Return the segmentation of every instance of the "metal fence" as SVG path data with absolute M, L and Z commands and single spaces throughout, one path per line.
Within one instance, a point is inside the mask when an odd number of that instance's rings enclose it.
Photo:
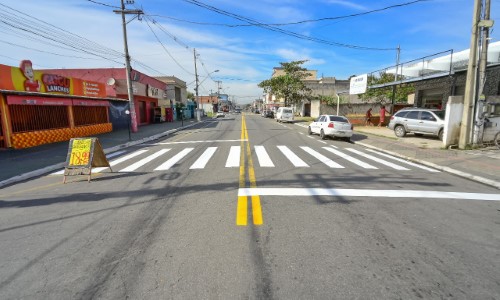
M 16 133 L 51 129 L 64 128 L 69 127 L 69 123 L 67 106 L 46 106 L 24 105 L 9 105 L 9 109 L 12 127 L 12 132 Z
M 107 107 L 98 107 L 78 106 L 74 106 L 73 109 L 74 120 L 75 126 L 82 126 L 95 124 L 99 124 L 108 123 L 108 118 Z
M 403 63 L 380 70 L 375 71 L 368 74 L 368 88 L 376 88 L 398 84 L 448 75 L 453 71 L 453 50 L 449 50 Z

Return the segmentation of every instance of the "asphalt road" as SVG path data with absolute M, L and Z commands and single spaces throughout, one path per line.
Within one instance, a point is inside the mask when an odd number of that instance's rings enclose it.
M 498 190 L 454 176 L 393 159 L 354 144 L 307 135 L 307 129 L 291 124 L 280 124 L 257 115 L 233 115 L 204 123 L 164 139 L 108 155 L 113 171 L 106 170 L 93 174 L 89 184 L 84 176 L 70 176 L 64 185 L 60 174 L 51 174 L 0 190 L 0 299 L 359 299 L 500 299 L 500 206 Z

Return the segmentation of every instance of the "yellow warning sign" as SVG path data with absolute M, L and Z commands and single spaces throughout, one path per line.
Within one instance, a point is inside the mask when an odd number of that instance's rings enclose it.
M 66 176 L 77 175 L 88 175 L 88 182 L 91 178 L 92 167 L 108 167 L 111 169 L 110 165 L 99 141 L 97 138 L 74 138 L 70 140 L 65 169 L 63 183 L 66 183 Z

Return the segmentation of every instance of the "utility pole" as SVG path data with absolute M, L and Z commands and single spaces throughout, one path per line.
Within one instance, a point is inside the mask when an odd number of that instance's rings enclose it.
M 483 92 L 486 80 L 487 55 L 489 40 L 489 30 L 493 25 L 493 20 L 490 20 L 490 8 L 491 0 L 485 0 L 484 13 L 483 18 L 480 20 L 478 25 L 481 29 L 481 35 L 480 37 L 481 43 L 478 73 L 477 93 L 474 95 L 479 96 L 476 105 L 474 128 L 473 135 L 473 145 L 477 145 L 481 143 L 483 134 L 485 117 L 483 113 L 483 108 L 486 103 L 486 98 Z
M 394 79 L 394 84 L 392 90 L 392 101 L 391 110 L 391 114 L 393 114 L 394 110 L 395 99 L 396 95 L 396 83 L 398 79 L 398 73 L 400 58 L 400 46 L 399 44 L 397 48 L 396 59 L 396 63 Z
M 460 130 L 459 144 L 459 148 L 464 149 L 470 144 L 472 117 L 475 98 L 476 80 L 477 55 L 478 41 L 478 25 L 480 17 L 481 6 L 482 0 L 474 0 L 474 6 L 471 37 L 469 59 L 467 72 L 464 101 L 464 105 Z
M 197 71 L 197 62 L 196 64 L 197 58 L 196 53 L 196 49 L 193 49 L 194 62 L 195 70 L 195 80 L 196 82 L 195 93 L 197 105 L 197 111 L 196 113 L 198 122 L 199 121 L 201 121 L 201 111 L 199 100 L 199 91 L 198 93 L 199 85 L 199 81 Z
M 131 74 L 130 57 L 128 50 L 127 34 L 126 29 L 126 23 L 125 14 L 134 14 L 139 15 L 143 14 L 143 10 L 126 10 L 125 7 L 124 0 L 121 0 L 121 10 L 114 10 L 113 12 L 121 14 L 122 18 L 123 35 L 124 43 L 124 47 L 126 67 L 126 77 L 128 93 L 130 113 L 130 119 L 131 129 L 134 133 L 138 131 L 137 117 L 135 107 L 133 89 L 131 78 Z M 128 4 L 131 1 L 127 1 Z

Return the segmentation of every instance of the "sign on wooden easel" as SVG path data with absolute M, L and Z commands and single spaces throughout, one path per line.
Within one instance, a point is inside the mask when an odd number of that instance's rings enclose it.
M 69 147 L 65 166 L 63 183 L 66 183 L 66 176 L 83 175 L 88 175 L 88 182 L 90 182 L 92 169 L 94 167 L 108 167 L 112 170 L 100 143 L 97 138 L 72 138 L 69 143 Z

